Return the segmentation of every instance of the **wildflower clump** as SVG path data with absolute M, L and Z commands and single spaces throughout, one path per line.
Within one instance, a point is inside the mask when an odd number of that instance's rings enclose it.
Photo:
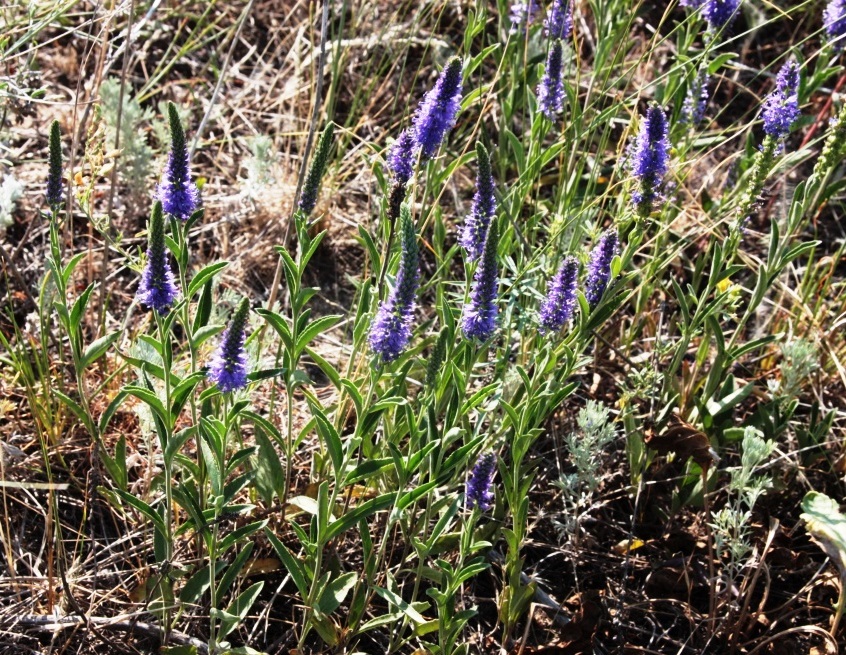
M 393 361 L 404 351 L 410 341 L 418 283 L 419 252 L 416 240 L 417 236 L 408 205 L 403 205 L 400 212 L 401 251 L 399 269 L 394 287 L 387 300 L 381 304 L 371 325 L 369 339 L 371 350 L 384 362 Z
M 245 298 L 241 302 L 223 336 L 219 347 L 209 366 L 208 373 L 209 380 L 215 384 L 221 392 L 227 393 L 242 389 L 247 385 L 248 377 L 248 360 L 245 348 L 246 328 L 249 311 L 249 301 Z
M 181 220 L 187 220 L 198 209 L 200 202 L 199 191 L 190 174 L 189 154 L 183 129 L 176 106 L 172 103 L 168 103 L 167 107 L 169 119 L 171 147 L 164 173 L 162 180 L 158 187 L 158 197 L 165 212 Z

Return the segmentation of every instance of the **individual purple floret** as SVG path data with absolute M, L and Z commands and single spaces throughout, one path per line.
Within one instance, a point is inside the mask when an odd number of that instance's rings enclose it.
M 617 251 L 618 243 L 618 237 L 615 230 L 607 230 L 599 238 L 590 255 L 585 283 L 585 296 L 591 308 L 597 307 L 607 287 L 611 273 L 611 263 Z
M 388 160 L 388 168 L 393 174 L 394 181 L 406 185 L 413 175 L 414 162 L 417 146 L 413 135 L 410 130 L 404 130 L 397 139 L 389 151 Z
M 658 196 L 658 191 L 669 164 L 669 141 L 666 115 L 659 105 L 653 104 L 649 108 L 642 122 L 631 156 L 630 166 L 632 174 L 639 180 L 639 186 L 633 195 L 633 201 L 641 214 L 647 215 L 651 212 L 653 202 Z
M 245 298 L 241 302 L 223 336 L 218 349 L 209 366 L 207 375 L 210 381 L 216 385 L 221 392 L 227 393 L 241 389 L 247 386 L 248 378 L 248 360 L 245 348 L 247 319 L 249 312 L 249 301 Z
M 788 61 L 779 72 L 776 82 L 776 88 L 765 100 L 762 113 L 765 133 L 777 139 L 784 139 L 789 133 L 791 127 L 799 115 L 798 93 L 799 81 L 799 70 L 797 64 L 793 61 Z
M 475 273 L 469 302 L 463 307 L 462 330 L 466 338 L 484 341 L 491 337 L 496 330 L 497 306 L 498 272 L 497 258 L 498 238 L 498 231 L 496 221 L 491 220 L 485 240 L 484 248 Z
M 571 316 L 575 305 L 579 264 L 575 257 L 569 256 L 564 259 L 558 271 L 548 284 L 547 297 L 543 302 L 539 313 L 540 333 L 550 333 L 559 331 L 567 322 Z
M 470 214 L 466 219 L 461 233 L 460 242 L 466 250 L 471 261 L 477 259 L 481 256 L 484 246 L 484 241 L 491 221 L 495 215 L 496 211 L 495 187 L 488 150 L 480 143 L 476 143 L 478 170 L 476 181 L 476 188 Z
M 533 23 L 540 8 L 537 0 L 528 0 L 528 2 L 513 2 L 510 7 L 509 16 L 510 23 L 509 34 L 523 33 L 527 27 Z
M 823 16 L 824 27 L 829 40 L 835 50 L 839 51 L 843 49 L 846 42 L 846 0 L 830 0 L 824 11 Z
M 185 135 L 181 124 L 176 106 L 172 103 L 168 103 L 168 108 L 171 142 L 171 148 L 162 180 L 158 187 L 157 195 L 163 206 L 165 212 L 182 220 L 187 220 L 199 206 L 199 191 L 196 185 L 190 178 L 189 154 L 185 139 Z
M 419 252 L 416 232 L 409 208 L 407 204 L 401 206 L 400 217 L 401 250 L 399 269 L 394 287 L 387 300 L 381 304 L 371 325 L 369 339 L 371 349 L 384 362 L 393 361 L 406 349 L 411 337 L 418 282 Z
M 54 120 L 51 125 L 49 140 L 49 161 L 48 176 L 46 188 L 46 198 L 49 205 L 54 208 L 63 203 L 62 165 L 61 136 L 59 122 Z
M 736 16 L 739 8 L 741 4 L 741 0 L 705 0 L 701 5 L 703 16 L 708 24 L 710 31 L 714 32 L 726 26 L 732 22 Z
M 492 507 L 494 496 L 492 489 L 493 478 L 496 470 L 496 455 L 491 452 L 480 455 L 467 481 L 465 495 L 467 507 L 471 509 L 478 507 L 480 511 L 486 511 Z
M 420 148 L 424 158 L 432 158 L 441 144 L 448 130 L 452 128 L 455 123 L 460 106 L 462 81 L 462 60 L 458 57 L 453 57 L 441 73 L 435 85 L 424 97 L 413 119 L 414 138 Z
M 149 226 L 147 261 L 143 271 L 137 294 L 138 299 L 143 305 L 164 315 L 175 301 L 178 295 L 178 289 L 176 285 L 174 275 L 169 264 L 165 244 L 163 211 L 161 201 L 156 201 L 153 208 Z
M 565 40 L 569 38 L 572 32 L 573 24 L 573 13 L 572 0 L 553 0 L 546 19 L 544 23 L 546 35 L 553 39 L 560 39 Z
M 695 126 L 699 124 L 704 118 L 708 102 L 710 97 L 709 88 L 710 77 L 705 69 L 700 69 L 688 89 L 682 110 L 682 117 L 683 121 Z
M 564 94 L 562 77 L 563 57 L 563 43 L 560 39 L 556 39 L 550 49 L 543 77 L 537 88 L 538 104 L 543 114 L 551 120 L 555 120 L 557 114 L 562 111 Z

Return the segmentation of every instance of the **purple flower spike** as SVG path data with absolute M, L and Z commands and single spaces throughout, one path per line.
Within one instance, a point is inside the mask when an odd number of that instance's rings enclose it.
M 611 263 L 616 253 L 618 245 L 618 237 L 616 231 L 608 230 L 602 234 L 591 252 L 585 284 L 585 296 L 591 309 L 595 308 L 599 303 L 607 287 L 611 273 Z
M 410 130 L 405 130 L 400 135 L 391 148 L 388 157 L 388 169 L 393 173 L 394 181 L 406 185 L 413 175 L 414 160 L 417 149 L 417 145 Z
M 492 453 L 485 453 L 480 456 L 475 465 L 466 484 L 465 496 L 467 507 L 471 509 L 478 507 L 480 511 L 486 511 L 492 507 L 494 496 L 492 489 L 493 478 L 496 470 L 496 455 Z
M 550 49 L 543 78 L 537 87 L 538 102 L 542 113 L 551 120 L 555 120 L 557 114 L 561 112 L 563 107 L 563 83 L 562 78 L 563 42 L 559 38 L 553 42 Z
M 481 143 L 476 143 L 478 170 L 476 181 L 476 189 L 470 214 L 465 221 L 460 239 L 462 245 L 467 251 L 470 261 L 477 259 L 481 256 L 484 246 L 484 242 L 490 223 L 496 212 L 495 188 L 489 155 L 486 149 Z
M 528 2 L 513 2 L 510 7 L 509 18 L 511 24 L 509 30 L 510 34 L 524 33 L 526 28 L 533 23 L 540 8 L 538 4 L 537 0 L 528 0 Z
M 463 308 L 462 329 L 466 338 L 484 341 L 490 338 L 496 330 L 497 306 L 498 272 L 497 260 L 498 232 L 496 221 L 491 220 L 485 240 L 484 248 L 475 273 L 469 301 Z
M 633 195 L 633 201 L 641 214 L 647 215 L 651 212 L 653 203 L 658 197 L 658 190 L 669 167 L 669 141 L 666 115 L 659 105 L 653 104 L 648 109 L 635 142 L 630 164 L 632 173 L 639 181 L 639 186 Z
M 395 286 L 385 303 L 381 304 L 371 325 L 369 339 L 371 349 L 384 362 L 393 361 L 406 349 L 411 337 L 418 282 L 419 253 L 416 232 L 408 205 L 402 205 L 400 212 L 401 250 L 399 269 Z
M 248 362 L 245 347 L 247 321 L 249 310 L 249 302 L 245 297 L 239 306 L 223 336 L 219 348 L 209 366 L 208 373 L 209 380 L 217 386 L 221 392 L 226 393 L 246 388 L 248 380 Z
M 546 35 L 551 38 L 565 40 L 569 38 L 572 32 L 573 24 L 573 13 L 572 0 L 553 0 L 552 4 L 544 24 Z
M 705 0 L 702 4 L 702 13 L 709 26 L 709 30 L 713 32 L 730 24 L 735 19 L 742 0 Z
M 414 138 L 420 148 L 424 158 L 432 158 L 443 141 L 447 132 L 454 126 L 460 106 L 462 81 L 462 60 L 458 57 L 453 57 L 440 75 L 434 88 L 427 92 L 416 113 L 413 122 Z
M 160 201 L 156 201 L 152 213 L 149 226 L 149 236 L 146 266 L 143 271 L 137 294 L 139 301 L 148 308 L 153 309 L 161 314 L 165 314 L 175 301 L 178 295 L 178 289 L 168 260 L 165 246 L 164 223 L 162 205 Z
M 777 139 L 784 139 L 789 133 L 791 126 L 799 116 L 798 94 L 799 80 L 799 70 L 797 64 L 789 60 L 782 68 L 777 76 L 776 87 L 775 91 L 767 97 L 764 103 L 762 115 L 765 133 Z
M 182 220 L 187 220 L 199 206 L 200 201 L 198 188 L 190 177 L 189 154 L 184 133 L 176 107 L 173 103 L 168 103 L 168 109 L 171 139 L 171 148 L 162 181 L 158 187 L 158 198 L 162 203 L 165 212 Z
M 542 304 L 539 315 L 540 329 L 542 334 L 557 332 L 565 325 L 572 315 L 576 300 L 576 292 L 579 264 L 573 256 L 567 256 L 558 271 L 548 284 L 547 297 Z
M 823 14 L 824 27 L 829 40 L 835 50 L 839 51 L 843 49 L 846 44 L 846 0 L 830 0 Z
M 698 125 L 704 118 L 708 102 L 710 97 L 709 88 L 710 77 L 705 69 L 700 69 L 690 86 L 683 105 L 682 114 L 683 121 L 694 126 Z

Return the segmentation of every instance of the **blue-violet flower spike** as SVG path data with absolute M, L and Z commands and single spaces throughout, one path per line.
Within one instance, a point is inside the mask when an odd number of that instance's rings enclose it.
M 611 263 L 616 253 L 618 245 L 618 237 L 616 231 L 608 230 L 602 234 L 591 252 L 585 283 L 585 296 L 590 308 L 595 308 L 599 303 L 608 285 L 611 273 Z
M 538 0 L 529 0 L 526 2 L 512 2 L 509 12 L 510 27 L 508 32 L 511 34 L 523 33 L 527 27 L 533 23 L 540 8 L 538 4 Z
M 49 139 L 49 163 L 48 176 L 46 188 L 46 198 L 49 205 L 54 208 L 63 203 L 62 160 L 60 126 L 58 121 L 54 120 L 51 125 Z
M 543 77 L 537 88 L 538 103 L 543 114 L 551 120 L 555 120 L 556 115 L 562 111 L 564 94 L 563 89 L 562 71 L 563 65 L 563 43 L 560 39 L 556 39 L 550 49 Z
M 665 113 L 660 106 L 654 104 L 649 107 L 642 123 L 631 154 L 631 172 L 639 181 L 638 189 L 633 193 L 633 201 L 640 213 L 648 215 L 651 211 L 653 202 L 658 198 L 658 191 L 664 176 L 669 168 L 669 147 L 667 120 Z
M 496 469 L 496 455 L 491 452 L 480 455 L 466 483 L 465 499 L 468 508 L 478 507 L 480 511 L 487 511 L 492 506 L 494 499 L 492 488 L 493 479 Z
M 185 137 L 176 106 L 169 101 L 168 108 L 171 142 L 171 148 L 162 180 L 158 187 L 157 195 L 163 206 L 163 210 L 167 213 L 182 220 L 187 220 L 199 206 L 200 202 L 199 191 L 195 183 L 191 180 L 188 150 Z
M 579 264 L 574 257 L 568 256 L 563 261 L 558 271 L 548 284 L 547 297 L 542 303 L 539 315 L 540 331 L 545 334 L 559 331 L 571 317 L 575 305 Z
M 217 351 L 209 365 L 208 374 L 209 380 L 217 386 L 221 392 L 227 393 L 247 387 L 248 361 L 245 345 L 247 321 L 249 312 L 249 301 L 245 298 L 241 302 L 223 336 Z
M 316 206 L 320 184 L 326 169 L 333 141 L 334 123 L 329 122 L 324 129 L 319 138 L 302 190 L 298 206 L 300 210 L 305 216 L 309 216 Z
M 474 196 L 470 215 L 465 220 L 460 239 L 462 246 L 467 250 L 469 260 L 475 260 L 481 256 L 484 246 L 484 242 L 491 221 L 495 215 L 496 211 L 495 187 L 492 172 L 490 158 L 487 150 L 481 143 L 477 143 L 476 149 L 477 155 L 478 171 L 476 181 L 476 190 Z
M 400 212 L 400 224 L 401 246 L 400 263 L 395 285 L 387 300 L 381 304 L 371 325 L 369 339 L 371 350 L 385 362 L 393 361 L 404 351 L 410 341 L 418 284 L 419 250 L 417 244 L 417 235 L 408 205 L 403 203 Z
M 491 220 L 485 240 L 485 244 L 475 273 L 469 301 L 463 308 L 462 329 L 466 338 L 484 341 L 491 337 L 496 330 L 498 277 L 497 251 L 499 238 L 496 220 Z
M 706 0 L 702 4 L 702 12 L 711 32 L 715 32 L 731 23 L 735 19 L 742 0 Z
M 452 128 L 455 123 L 460 106 L 462 82 L 462 60 L 458 57 L 453 57 L 441 73 L 435 85 L 424 97 L 418 108 L 413 120 L 414 137 L 421 151 L 424 158 L 432 158 L 443 141 L 447 132 Z
M 783 139 L 788 135 L 792 125 L 799 116 L 798 94 L 799 80 L 799 70 L 797 64 L 793 61 L 788 61 L 782 68 L 777 76 L 776 89 L 765 99 L 762 115 L 765 133 L 777 139 Z
M 137 294 L 138 299 L 143 305 L 164 315 L 175 301 L 178 295 L 178 290 L 172 270 L 169 264 L 165 242 L 163 211 L 161 201 L 156 201 L 153 208 L 148 230 L 149 235 L 148 240 L 147 261 L 143 271 Z
M 683 121 L 694 126 L 698 125 L 704 118 L 708 102 L 710 97 L 709 90 L 710 77 L 707 72 L 707 69 L 704 68 L 699 70 L 688 89 L 682 110 L 682 117 Z
M 388 168 L 393 174 L 394 181 L 406 185 L 413 175 L 414 160 L 417 148 L 417 145 L 410 130 L 404 130 L 397 139 L 389 151 L 388 160 Z
M 830 42 L 836 51 L 842 50 L 846 44 L 846 0 L 830 0 L 825 9 L 823 15 L 824 28 Z
M 573 13 L 572 0 L 553 0 L 546 19 L 544 23 L 546 35 L 553 39 L 560 39 L 565 40 L 569 38 L 572 32 L 573 24 Z

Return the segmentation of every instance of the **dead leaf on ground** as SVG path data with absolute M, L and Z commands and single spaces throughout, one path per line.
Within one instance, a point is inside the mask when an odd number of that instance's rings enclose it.
M 707 435 L 681 419 L 674 416 L 665 430 L 659 434 L 652 428 L 647 428 L 644 432 L 644 440 L 647 445 L 660 454 L 665 455 L 672 452 L 684 462 L 690 457 L 706 471 L 718 458 L 713 450 Z

